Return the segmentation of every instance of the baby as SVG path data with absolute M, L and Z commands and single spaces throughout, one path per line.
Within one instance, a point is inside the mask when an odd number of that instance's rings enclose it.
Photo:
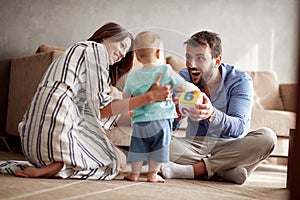
M 172 122 L 177 115 L 173 101 L 166 101 L 164 102 L 155 102 L 141 107 L 134 110 L 132 117 L 132 122 L 133 130 L 130 147 L 128 155 L 128 161 L 131 162 L 131 173 L 123 178 L 132 181 L 137 181 L 140 175 L 143 162 L 148 162 L 147 182 L 159 182 L 163 183 L 165 180 L 157 174 L 162 163 L 169 162 L 169 145 L 172 132 Z M 136 96 L 147 92 L 160 74 L 164 74 L 159 84 L 164 85 L 170 84 L 180 92 L 199 91 L 197 87 L 190 83 L 185 81 L 182 77 L 173 70 L 171 66 L 167 64 L 163 64 L 164 57 L 162 48 L 163 48 L 162 42 L 160 38 L 155 32 L 146 31 L 138 34 L 135 39 L 135 51 L 137 60 L 143 64 L 142 69 L 133 71 L 128 74 L 125 86 L 123 92 L 124 97 Z

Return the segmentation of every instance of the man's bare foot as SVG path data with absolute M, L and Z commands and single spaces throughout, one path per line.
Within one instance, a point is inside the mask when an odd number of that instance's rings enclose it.
M 63 162 L 53 162 L 55 163 L 51 163 L 51 164 L 41 168 L 32 167 L 28 167 L 21 171 L 19 171 L 15 172 L 15 176 L 23 177 L 28 178 L 44 177 L 49 178 L 55 176 L 62 168 L 64 164 Z
M 165 181 L 161 176 L 156 173 L 158 172 L 148 172 L 147 177 L 147 182 L 151 182 L 164 183 Z
M 126 180 L 133 181 L 137 181 L 140 175 L 140 173 L 131 173 L 127 175 L 123 178 Z

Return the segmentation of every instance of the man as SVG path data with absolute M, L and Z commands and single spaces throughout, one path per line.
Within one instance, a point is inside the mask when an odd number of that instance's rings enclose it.
M 222 63 L 222 49 L 221 40 L 216 33 L 205 31 L 196 33 L 185 42 L 186 48 L 186 68 L 180 71 L 180 75 L 197 86 L 204 93 L 203 98 L 203 103 L 195 105 L 195 108 L 190 109 L 190 114 L 185 138 L 172 138 L 170 146 L 170 159 L 174 163 L 169 163 L 162 166 L 162 175 L 166 178 L 184 178 L 191 179 L 203 177 L 209 178 L 215 175 L 223 179 L 239 184 L 243 184 L 247 178 L 256 168 L 260 163 L 270 155 L 274 148 L 277 141 L 275 133 L 270 128 L 261 128 L 257 130 L 249 132 L 252 101 L 253 97 L 252 84 L 251 78 L 244 72 L 232 66 Z M 181 123 L 176 120 L 174 124 L 175 128 Z

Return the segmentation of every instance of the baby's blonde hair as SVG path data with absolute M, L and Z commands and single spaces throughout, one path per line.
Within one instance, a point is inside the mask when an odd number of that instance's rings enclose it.
M 154 50 L 158 49 L 162 49 L 162 41 L 158 34 L 155 33 L 151 31 L 144 31 L 140 33 L 135 37 L 134 43 L 135 47 L 134 45 L 135 50 L 144 49 L 154 49 Z

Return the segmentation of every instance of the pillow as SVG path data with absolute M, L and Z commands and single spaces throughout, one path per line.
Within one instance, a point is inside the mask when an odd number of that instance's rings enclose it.
M 38 48 L 36 52 L 37 53 L 47 52 L 52 51 L 62 51 L 62 52 L 66 50 L 68 48 L 62 47 L 51 45 L 45 44 L 41 44 Z
M 255 102 L 260 108 L 274 110 L 284 110 L 283 104 L 281 99 L 280 96 L 279 89 L 279 85 L 276 73 L 272 71 L 246 71 L 251 77 L 253 81 L 253 83 Z

